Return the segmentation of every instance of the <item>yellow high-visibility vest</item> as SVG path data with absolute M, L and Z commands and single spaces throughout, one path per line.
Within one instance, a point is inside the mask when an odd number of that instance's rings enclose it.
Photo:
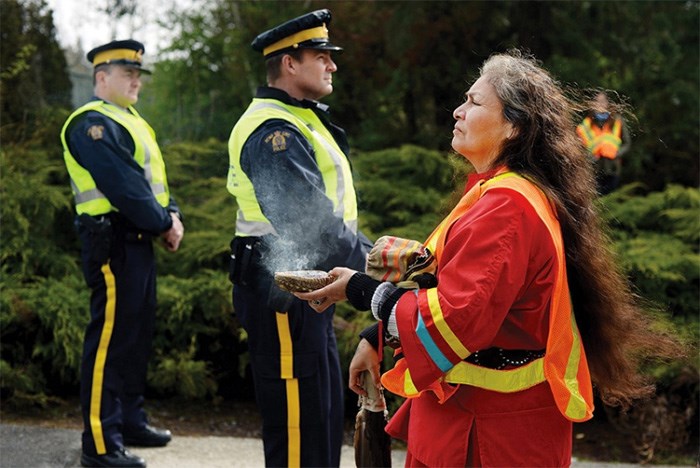
M 228 144 L 229 152 L 229 165 L 227 189 L 236 199 L 238 206 L 236 229 L 236 236 L 260 236 L 276 233 L 272 225 L 262 212 L 251 181 L 242 169 L 240 162 L 241 152 L 246 141 L 255 130 L 266 121 L 272 119 L 280 119 L 291 123 L 305 136 L 312 146 L 318 166 L 324 182 L 326 195 L 332 202 L 335 215 L 342 219 L 352 232 L 357 232 L 357 205 L 350 165 L 345 155 L 323 123 L 311 109 L 288 105 L 276 100 L 255 98 L 246 111 L 233 128 Z
M 76 159 L 70 152 L 66 138 L 66 132 L 72 120 L 81 114 L 90 111 L 96 111 L 110 118 L 125 128 L 133 139 L 135 147 L 134 159 L 144 170 L 144 174 L 158 203 L 164 207 L 168 206 L 170 198 L 164 161 L 155 137 L 155 133 L 148 123 L 131 106 L 127 109 L 103 101 L 97 100 L 88 103 L 74 111 L 65 122 L 61 132 L 61 139 L 64 150 L 64 158 L 71 182 L 77 213 L 97 216 L 111 212 L 118 211 L 98 188 L 92 176 Z

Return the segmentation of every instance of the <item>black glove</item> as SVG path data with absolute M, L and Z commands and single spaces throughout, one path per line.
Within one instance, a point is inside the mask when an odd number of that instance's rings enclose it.
M 431 273 L 422 273 L 413 277 L 412 280 L 418 284 L 418 288 L 423 289 L 428 289 L 436 287 L 438 283 L 437 279 L 435 275 Z

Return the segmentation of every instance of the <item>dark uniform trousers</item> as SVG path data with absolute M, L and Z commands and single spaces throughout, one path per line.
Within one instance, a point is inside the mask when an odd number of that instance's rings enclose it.
M 306 302 L 295 299 L 288 313 L 279 313 L 266 307 L 267 288 L 256 289 L 236 284 L 232 290 L 235 313 L 248 335 L 249 352 L 257 403 L 263 419 L 263 440 L 266 466 L 321 466 L 326 467 L 339 466 L 343 434 L 343 383 L 333 327 L 333 306 L 320 315 L 309 307 Z
M 122 432 L 144 426 L 147 422 L 143 404 L 147 367 L 151 351 L 155 319 L 156 297 L 156 279 L 154 251 L 151 240 L 133 242 L 125 241 L 122 236 L 115 237 L 111 249 L 111 257 L 105 265 L 91 259 L 92 246 L 90 234 L 84 230 L 79 230 L 83 248 L 82 259 L 84 276 L 91 291 L 90 308 L 91 317 L 85 334 L 81 375 L 81 403 L 85 429 L 82 438 L 83 452 L 94 455 L 108 453 L 123 446 Z

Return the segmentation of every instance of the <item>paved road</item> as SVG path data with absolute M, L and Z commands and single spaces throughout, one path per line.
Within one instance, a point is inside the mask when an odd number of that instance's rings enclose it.
M 264 467 L 262 440 L 252 438 L 214 437 L 187 437 L 175 435 L 171 443 L 163 448 L 135 448 L 132 452 L 146 459 L 149 468 L 237 468 Z M 37 468 L 80 467 L 80 431 L 67 429 L 55 429 L 13 424 L 0 424 L 0 468 Z M 343 446 L 341 457 L 341 467 L 346 468 L 354 467 L 354 453 L 351 446 Z M 393 451 L 393 466 L 403 466 L 405 458 L 405 451 Z
M 264 466 L 261 440 L 250 438 L 216 437 L 185 437 L 176 435 L 168 446 L 163 448 L 134 449 L 134 453 L 146 459 L 149 468 L 244 468 Z M 0 468 L 38 468 L 79 467 L 80 451 L 80 431 L 67 429 L 54 429 L 23 425 L 9 424 L 0 424 Z M 573 460 L 572 467 L 579 468 L 621 468 L 640 466 L 631 464 L 614 464 L 585 462 Z M 355 467 L 352 446 L 343 446 L 341 457 L 341 467 Z M 395 449 L 392 453 L 392 464 L 396 467 L 404 466 L 405 452 Z

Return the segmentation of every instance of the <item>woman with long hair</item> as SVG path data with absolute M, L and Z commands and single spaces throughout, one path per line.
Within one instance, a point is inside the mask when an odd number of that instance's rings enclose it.
M 407 441 L 407 466 L 570 466 L 573 423 L 592 418 L 594 387 L 604 403 L 627 406 L 635 399 L 651 395 L 653 388 L 638 371 L 640 360 L 650 355 L 672 357 L 678 352 L 673 340 L 654 331 L 646 314 L 639 307 L 609 248 L 610 244 L 594 206 L 596 190 L 592 169 L 575 129 L 579 106 L 566 96 L 562 86 L 530 56 L 515 51 L 491 56 L 482 66 L 479 77 L 465 95 L 465 102 L 454 110 L 453 149 L 469 161 L 477 172 L 469 176 L 464 197 L 424 243 L 435 258 L 437 285 L 408 290 L 342 267 L 331 270 L 335 282 L 314 292 L 296 294 L 319 311 L 345 298 L 359 310 L 370 310 L 382 325 L 382 336 L 401 341 L 397 364 L 380 379 L 385 388 L 407 398 L 386 427 L 390 435 Z M 377 350 L 364 338 L 350 366 L 350 388 L 361 394 L 359 375 L 368 369 L 379 385 Z

